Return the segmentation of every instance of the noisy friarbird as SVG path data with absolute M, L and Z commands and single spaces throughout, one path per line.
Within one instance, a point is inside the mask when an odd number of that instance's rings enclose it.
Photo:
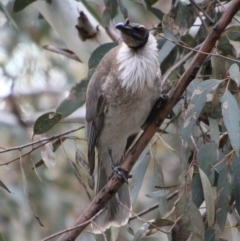
M 120 165 L 124 158 L 128 138 L 132 135 L 138 133 L 143 125 L 160 94 L 161 78 L 161 74 L 158 59 L 158 52 L 156 39 L 144 26 L 136 23 L 131 23 L 127 20 L 123 23 L 118 23 L 116 27 L 121 33 L 123 42 L 108 52 L 102 59 L 95 71 L 90 81 L 87 89 L 86 112 L 86 120 L 88 151 L 88 157 L 90 169 L 90 173 L 92 176 L 95 165 L 95 148 L 97 149 L 98 157 L 98 172 L 96 194 L 104 187 L 112 175 L 113 171 L 112 166 L 112 162 L 116 165 Z M 120 227 L 126 224 L 131 214 L 131 212 L 118 203 L 121 203 L 129 209 L 131 209 L 131 204 L 128 185 L 124 183 L 115 195 L 109 201 L 106 209 L 94 221 L 100 229 L 93 225 L 93 232 L 98 233 L 107 229 L 112 226 Z

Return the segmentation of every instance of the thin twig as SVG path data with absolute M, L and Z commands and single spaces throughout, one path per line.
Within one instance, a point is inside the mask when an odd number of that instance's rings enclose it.
M 199 11 L 197 10 L 200 10 L 196 7 L 197 6 L 193 4 L 195 10 L 198 16 L 202 23 L 202 25 L 204 28 L 207 34 L 208 33 L 209 35 L 209 30 L 207 25 L 203 18 L 203 17 Z
M 70 231 L 72 231 L 76 229 L 77 229 L 82 226 L 90 223 L 103 212 L 106 208 L 101 209 L 96 215 L 95 215 L 90 219 L 87 221 L 79 225 L 72 228 L 67 229 L 60 231 L 45 238 L 40 240 L 41 241 L 47 241 L 62 234 L 66 233 Z
M 187 46 L 175 41 L 170 39 L 165 36 L 161 35 L 160 37 L 165 39 L 179 46 L 195 52 L 198 53 L 210 56 L 213 56 L 228 60 L 233 61 L 240 63 L 240 60 L 224 56 L 219 54 L 209 53 L 197 50 L 196 51 L 194 47 L 194 49 L 190 47 Z M 159 28 L 155 28 L 153 29 L 157 29 Z
M 131 221 L 137 218 L 137 217 L 138 216 L 139 218 L 140 217 L 150 212 L 151 211 L 152 211 L 159 207 L 159 204 L 157 204 L 153 205 L 153 206 L 149 208 L 144 210 L 141 212 L 137 214 L 138 215 L 136 216 L 132 216 L 130 219 L 129 217 L 129 221 Z M 176 191 L 172 193 L 167 196 L 167 200 L 169 200 L 176 196 L 178 193 L 178 191 Z
M 27 147 L 32 146 L 36 144 L 42 143 L 43 142 L 48 142 L 63 136 L 69 134 L 73 132 L 75 132 L 85 127 L 83 126 L 76 128 L 66 132 L 56 135 L 49 137 L 44 138 L 33 142 L 29 143 L 23 145 L 10 148 L 8 148 L 2 151 L 0 151 L 0 154 L 7 152 L 11 152 L 10 151 L 23 149 Z M 47 143 L 43 143 L 45 144 Z
M 193 51 L 191 51 L 182 58 L 170 68 L 167 71 L 164 75 L 162 81 L 162 85 L 164 85 L 164 84 L 172 73 L 178 68 L 182 65 L 191 57 L 195 54 L 195 51 L 191 50 Z M 200 45 L 196 47 L 195 46 L 194 50 L 199 50 L 200 46 Z
M 190 2 L 190 4 L 191 2 L 193 6 L 203 13 L 204 16 L 209 20 L 211 24 L 214 24 L 214 22 L 210 16 L 194 1 L 196 0 L 189 0 Z

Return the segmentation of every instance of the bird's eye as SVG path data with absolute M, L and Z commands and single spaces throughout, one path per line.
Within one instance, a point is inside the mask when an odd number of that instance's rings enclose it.
M 143 27 L 139 27 L 138 30 L 140 33 L 144 33 L 145 32 L 145 28 Z

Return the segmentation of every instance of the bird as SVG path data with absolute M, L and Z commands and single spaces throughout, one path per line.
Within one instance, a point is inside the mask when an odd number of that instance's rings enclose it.
M 127 18 L 125 22 L 116 24 L 115 28 L 120 31 L 122 42 L 105 54 L 96 68 L 89 82 L 86 93 L 86 133 L 88 148 L 88 159 L 91 176 L 93 175 L 95 167 L 95 148 L 97 152 L 98 167 L 97 176 L 96 195 L 105 186 L 113 174 L 113 165 L 120 166 L 123 161 L 126 154 L 126 150 L 128 138 L 139 132 L 155 103 L 158 99 L 161 93 L 161 73 L 158 58 L 158 51 L 156 38 L 152 35 L 146 27 L 138 23 L 131 23 Z M 118 191 L 108 202 L 105 210 L 93 220 L 97 225 L 92 227 L 94 233 L 100 233 L 113 226 L 118 227 L 126 225 L 131 214 L 131 204 L 128 184 L 126 181 Z

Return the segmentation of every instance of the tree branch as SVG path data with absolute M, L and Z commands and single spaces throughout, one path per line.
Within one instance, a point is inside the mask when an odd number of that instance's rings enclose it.
M 167 104 L 161 109 L 159 109 L 152 121 L 147 127 L 135 144 L 128 153 L 122 166 L 124 169 L 131 170 L 133 166 L 136 162 L 141 153 L 147 145 L 159 127 L 163 122 L 167 115 L 177 103 L 180 99 L 189 84 L 195 77 L 200 68 L 204 61 L 207 56 L 205 53 L 209 53 L 214 46 L 217 40 L 220 38 L 221 34 L 234 16 L 240 8 L 240 0 L 233 0 L 231 4 L 205 40 L 200 49 L 200 50 L 193 59 L 192 63 L 188 69 L 182 76 L 175 86 L 172 89 L 169 94 L 169 100 Z M 123 183 L 123 181 L 119 179 L 114 175 L 104 188 L 100 192 L 89 205 L 86 209 L 84 213 L 78 218 L 74 226 L 80 225 L 90 219 L 104 207 L 107 202 L 117 191 Z M 85 224 L 78 229 L 66 233 L 57 240 L 60 241 L 71 241 L 75 240 L 82 231 L 86 228 L 87 224 Z

